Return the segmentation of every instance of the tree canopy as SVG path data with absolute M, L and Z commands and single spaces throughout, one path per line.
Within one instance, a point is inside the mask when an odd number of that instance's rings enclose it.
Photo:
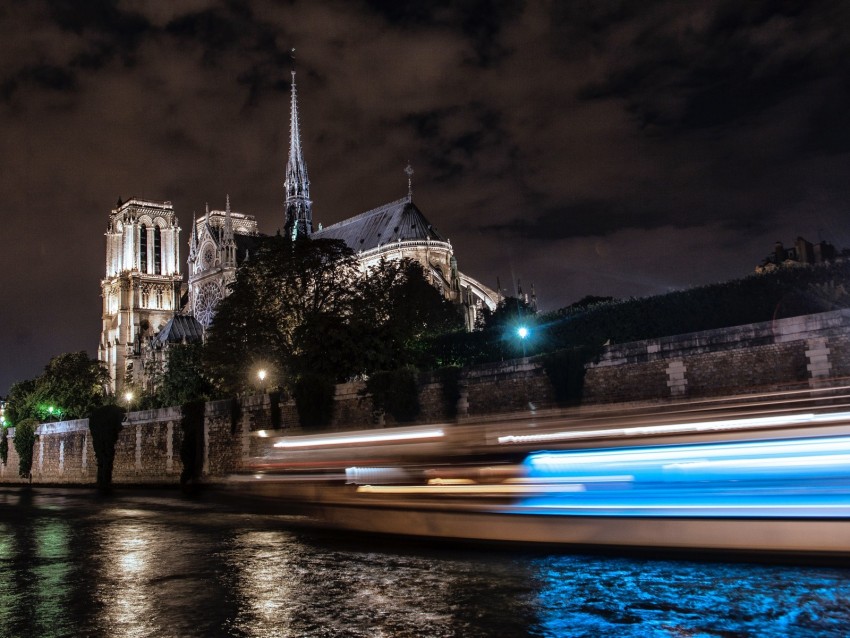
M 294 362 L 303 351 L 305 326 L 308 322 L 329 323 L 329 318 L 350 316 L 354 295 L 351 283 L 357 276 L 357 265 L 352 251 L 340 240 L 299 238 L 293 241 L 286 237 L 274 236 L 263 239 L 257 251 L 238 270 L 229 294 L 219 305 L 209 332 L 204 361 L 214 382 L 226 391 L 233 392 L 250 387 L 253 371 L 259 367 L 270 368 L 282 375 L 292 371 Z
M 10 420 L 13 424 L 27 418 L 32 418 L 39 421 L 86 418 L 94 408 L 103 404 L 107 396 L 105 390 L 109 381 L 109 376 L 105 367 L 96 360 L 90 359 L 85 351 L 57 355 L 49 361 L 42 374 L 37 378 L 16 383 L 12 387 L 8 397 Z
M 363 274 L 353 253 L 342 241 L 304 238 L 293 240 L 278 236 L 264 239 L 258 251 L 238 271 L 229 296 L 220 303 L 209 333 L 204 361 L 214 382 L 229 393 L 257 385 L 254 375 L 260 367 L 276 374 L 276 381 L 305 374 L 321 374 L 338 382 L 379 369 L 397 368 L 420 358 L 421 340 L 429 334 L 463 327 L 458 311 L 429 283 L 420 265 L 410 260 L 382 261 Z

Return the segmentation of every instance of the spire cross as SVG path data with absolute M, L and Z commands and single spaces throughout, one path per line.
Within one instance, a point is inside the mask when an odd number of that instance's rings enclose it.
M 408 201 L 412 201 L 412 177 L 415 171 L 409 161 L 404 171 L 408 178 Z

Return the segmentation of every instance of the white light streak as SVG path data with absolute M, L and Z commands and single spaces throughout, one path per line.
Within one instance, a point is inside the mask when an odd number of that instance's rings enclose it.
M 818 423 L 830 423 L 850 420 L 850 412 L 819 414 L 810 413 L 741 419 L 659 425 L 639 426 L 634 427 L 561 432 L 538 434 L 500 436 L 497 440 L 499 444 L 518 444 L 541 443 L 588 438 L 627 436 L 640 436 L 705 431 L 721 431 Z
M 284 439 L 275 443 L 273 447 L 289 449 L 296 448 L 342 446 L 355 444 L 378 443 L 417 440 L 440 438 L 444 436 L 444 432 L 441 428 L 411 432 L 390 432 L 382 434 L 360 434 L 324 437 L 316 437 L 293 439 Z

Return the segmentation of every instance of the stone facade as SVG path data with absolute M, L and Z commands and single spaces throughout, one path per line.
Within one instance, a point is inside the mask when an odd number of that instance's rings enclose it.
M 98 359 L 108 368 L 113 392 L 120 393 L 126 379 L 135 384 L 143 380 L 142 344 L 165 325 L 179 309 L 182 277 L 179 262 L 179 226 L 171 202 L 158 202 L 133 198 L 125 202 L 121 202 L 111 211 L 106 236 L 106 263 L 105 276 L 101 283 L 103 301 L 101 338 L 98 348 Z

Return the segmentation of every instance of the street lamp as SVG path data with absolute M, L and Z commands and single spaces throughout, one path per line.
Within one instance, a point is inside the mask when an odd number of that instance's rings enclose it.
M 264 368 L 258 369 L 257 375 L 264 394 L 266 390 L 265 385 L 265 381 L 267 377 L 267 372 Z
M 127 410 L 129 413 L 130 409 L 131 403 L 134 397 L 133 393 L 131 391 L 127 391 L 124 395 L 124 399 L 126 400 L 127 404 Z
M 530 332 L 527 326 L 522 325 L 517 328 L 516 333 L 519 338 L 522 345 L 523 358 L 527 357 L 526 356 L 526 340 L 529 336 Z

